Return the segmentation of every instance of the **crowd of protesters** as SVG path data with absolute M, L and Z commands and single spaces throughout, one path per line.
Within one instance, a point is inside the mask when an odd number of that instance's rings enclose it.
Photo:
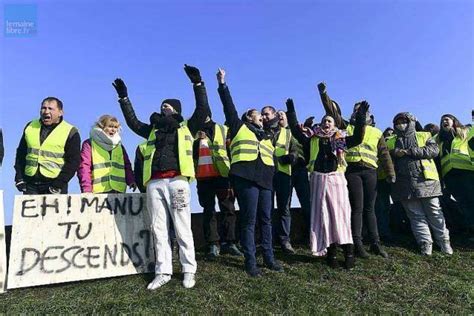
M 364 100 L 356 103 L 348 120 L 344 119 L 338 103 L 329 97 L 326 85 L 320 82 L 318 89 L 325 113 L 320 122 L 313 124 L 313 116 L 299 123 L 293 99 L 286 100 L 286 112 L 266 104 L 261 110 L 252 108 L 239 115 L 226 82 L 226 73 L 222 68 L 217 71 L 218 90 L 226 122 L 213 122 L 205 86 L 198 68 L 186 65 L 184 69 L 192 84 L 196 102 L 195 110 L 189 119 L 183 118 L 181 102 L 177 99 L 162 100 L 159 112 L 151 113 L 148 122 L 137 119 L 125 82 L 117 78 L 113 83 L 127 127 L 145 140 L 135 150 L 134 169 L 120 136 L 121 124 L 117 118 L 106 114 L 101 116 L 91 129 L 87 140 L 82 143 L 77 128 L 64 120 L 62 101 L 55 97 L 47 97 L 41 102 L 40 117 L 27 123 L 16 152 L 15 169 L 15 186 L 25 194 L 68 194 L 68 183 L 77 173 L 82 193 L 124 193 L 128 188 L 145 193 L 155 245 L 155 277 L 147 289 L 154 290 L 169 282 L 173 273 L 172 256 L 173 239 L 178 245 L 184 288 L 195 286 L 196 261 L 193 234 L 191 229 L 190 182 L 196 178 L 199 203 L 203 209 L 203 231 L 207 246 L 206 257 L 212 259 L 223 253 L 244 257 L 244 269 L 252 277 L 261 277 L 262 271 L 257 263 L 257 242 L 261 247 L 265 269 L 283 273 L 283 266 L 274 258 L 274 246 L 280 247 L 285 254 L 292 255 L 295 251 L 290 240 L 291 218 L 290 206 L 293 188 L 299 200 L 305 225 L 301 234 L 308 242 L 314 256 L 325 256 L 329 267 L 338 267 L 337 246 L 343 247 L 344 268 L 353 269 L 356 257 L 369 258 L 369 252 L 387 259 L 388 255 L 380 241 L 392 239 L 390 208 L 396 204 L 404 209 L 421 254 L 431 256 L 433 241 L 446 256 L 453 253 L 442 207 L 453 196 L 461 213 L 463 229 L 469 232 L 474 230 L 474 134 L 472 126 L 464 125 L 452 114 L 443 114 L 438 125 L 431 123 L 422 128 L 413 113 L 405 112 L 395 114 L 392 126 L 382 131 L 377 127 L 368 102 Z M 368 250 L 363 241 L 363 226 L 367 233 Z M 237 199 L 239 209 L 239 228 L 234 204 Z M 3 140 L 0 144 L 0 165 L 3 158 Z M 216 197 L 221 215 L 216 216 Z

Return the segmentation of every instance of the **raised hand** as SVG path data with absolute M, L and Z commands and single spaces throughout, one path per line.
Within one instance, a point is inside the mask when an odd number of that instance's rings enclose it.
M 308 117 L 305 121 L 304 120 L 303 126 L 311 128 L 313 126 L 314 122 L 314 118 L 316 117 L 313 116 Z
M 368 102 L 364 100 L 365 101 L 361 101 L 358 110 L 357 108 L 357 112 L 361 115 L 365 115 L 367 113 L 370 106 Z
M 326 84 L 323 82 L 322 82 L 317 85 L 317 86 L 320 93 L 325 93 L 326 91 Z
M 224 69 L 220 68 L 218 68 L 218 70 L 217 75 L 216 73 L 217 79 L 219 84 L 224 84 L 225 82 L 225 77 L 226 73 Z
M 296 111 L 295 110 L 294 103 L 292 99 L 290 98 L 288 98 L 286 102 L 287 111 L 292 112 Z
M 116 78 L 112 84 L 117 92 L 119 98 L 124 98 L 128 96 L 127 88 L 123 80 L 119 78 Z
M 185 64 L 184 69 L 187 75 L 193 84 L 197 84 L 202 82 L 202 80 L 199 69 L 195 67 Z

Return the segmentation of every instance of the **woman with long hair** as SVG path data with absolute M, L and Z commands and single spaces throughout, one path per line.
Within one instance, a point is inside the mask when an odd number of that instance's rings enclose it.
M 304 127 L 298 123 L 293 101 L 289 98 L 286 103 L 288 120 L 292 133 L 302 145 L 309 149 L 309 164 L 311 195 L 311 206 L 310 243 L 311 251 L 316 255 L 323 255 L 327 253 L 327 261 L 330 267 L 337 267 L 337 245 L 342 245 L 344 252 L 346 269 L 352 269 L 355 265 L 353 240 L 351 229 L 351 208 L 346 178 L 344 174 L 347 164 L 344 156 L 347 149 L 358 145 L 362 142 L 365 129 L 366 114 L 369 106 L 367 102 L 361 102 L 356 112 L 356 117 L 353 135 L 348 137 L 346 132 L 337 128 L 335 120 L 331 115 L 324 115 L 319 126 L 312 128 Z

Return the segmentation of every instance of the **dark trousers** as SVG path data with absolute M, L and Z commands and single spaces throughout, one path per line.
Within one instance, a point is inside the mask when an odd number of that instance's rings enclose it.
M 464 226 L 467 228 L 474 228 L 474 172 L 465 171 L 465 172 L 460 171 L 456 170 L 455 174 L 449 174 L 453 171 L 448 172 L 444 178 L 444 182 L 449 192 L 456 200 L 461 211 L 464 222 Z
M 378 229 L 381 236 L 386 238 L 390 238 L 392 234 L 390 228 L 390 184 L 383 180 L 378 180 L 377 185 L 377 195 L 375 205 L 375 210 L 377 221 Z
M 275 241 L 281 243 L 289 242 L 290 238 L 291 219 L 290 206 L 292 191 L 291 180 L 291 176 L 281 172 L 276 172 L 274 176 L 273 181 L 274 192 L 276 196 L 276 202 L 277 206 L 275 211 L 272 217 L 273 223 L 273 230 Z M 273 197 L 271 201 L 274 201 Z
M 49 188 L 52 184 L 52 182 L 36 182 L 32 181 L 26 183 L 26 192 L 23 194 L 27 195 L 48 194 L 52 194 L 49 190 Z M 66 184 L 63 188 L 59 188 L 61 189 L 61 194 L 67 194 L 68 192 L 68 187 Z
M 367 231 L 372 243 L 376 243 L 380 242 L 377 225 L 377 221 L 374 210 L 376 196 L 377 194 L 377 174 L 376 169 L 367 169 L 359 169 L 358 171 L 346 172 L 346 178 L 348 183 L 349 197 L 352 210 L 351 217 L 351 227 L 354 244 L 362 242 L 362 228 L 364 220 L 367 225 Z
M 236 216 L 234 204 L 235 198 L 228 178 L 219 177 L 203 180 L 197 180 L 197 192 L 200 205 L 203 207 L 203 229 L 206 242 L 210 245 L 216 244 L 220 241 L 219 232 L 220 231 L 219 226 L 222 226 L 222 242 L 235 242 L 235 230 Z M 215 206 L 215 198 L 217 197 L 219 207 L 221 214 L 221 225 L 218 225 L 218 218 Z
M 305 225 L 304 227 L 305 231 L 302 235 L 305 241 L 309 241 L 310 221 L 310 188 L 308 176 L 308 172 L 306 167 L 294 167 L 292 170 L 292 186 L 295 190 L 301 207 L 302 213 L 304 219 Z
M 240 211 L 240 221 L 241 229 L 240 238 L 245 260 L 245 267 L 247 271 L 256 267 L 256 258 L 255 233 L 256 219 L 258 216 L 261 232 L 261 243 L 263 250 L 263 256 L 265 263 L 272 264 L 274 260 L 272 244 L 272 226 L 271 222 L 272 200 L 272 191 L 268 189 L 264 189 L 253 182 L 239 177 L 234 177 L 233 181 L 233 185 L 239 205 Z

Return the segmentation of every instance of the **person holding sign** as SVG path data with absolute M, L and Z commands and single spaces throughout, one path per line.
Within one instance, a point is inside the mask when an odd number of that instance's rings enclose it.
M 265 133 L 260 112 L 255 109 L 248 110 L 240 120 L 228 88 L 225 82 L 225 70 L 219 69 L 217 74 L 218 90 L 229 130 L 231 158 L 230 174 L 236 194 L 240 209 L 241 243 L 245 259 L 245 270 L 251 277 L 258 277 L 263 274 L 257 265 L 256 257 L 255 232 L 256 219 L 258 218 L 261 230 L 261 242 L 265 266 L 271 270 L 278 272 L 283 272 L 283 268 L 274 258 L 272 243 L 272 225 L 271 220 L 272 204 L 272 186 L 274 171 L 274 148 L 271 137 Z
M 125 193 L 128 185 L 134 192 L 137 187 L 135 182 L 131 164 L 126 151 L 122 144 L 119 132 L 120 128 L 120 124 L 116 118 L 110 115 L 102 115 L 90 131 L 90 138 L 83 142 L 81 153 L 81 163 L 78 172 L 78 176 L 82 193 Z
M 201 128 L 209 112 L 206 90 L 198 69 L 191 66 L 185 65 L 184 69 L 193 84 L 196 101 L 196 108 L 190 119 L 185 121 L 181 114 L 181 102 L 177 99 L 166 99 L 161 103 L 160 112 L 151 115 L 149 124 L 140 121 L 136 116 L 127 92 L 127 87 L 122 79 L 116 79 L 113 84 L 119 96 L 119 102 L 127 124 L 137 135 L 147 139 L 147 144 L 144 150 L 143 181 L 146 185 L 147 207 L 151 215 L 152 228 L 155 238 L 156 265 L 155 269 L 156 277 L 148 286 L 148 290 L 154 290 L 164 285 L 170 281 L 172 273 L 172 251 L 169 235 L 170 221 L 174 224 L 179 249 L 181 266 L 184 274 L 183 285 L 186 289 L 195 286 L 195 275 L 197 267 L 191 223 L 190 197 L 191 193 L 189 183 L 195 176 L 193 157 L 193 135 Z
M 40 118 L 29 122 L 26 126 L 16 151 L 15 172 L 16 170 L 15 181 L 16 188 L 25 194 L 65 194 L 68 190 L 68 183 L 78 169 L 80 162 L 80 147 L 81 143 L 80 136 L 77 129 L 63 119 L 63 105 L 62 101 L 55 97 L 47 97 L 42 101 L 40 111 Z

